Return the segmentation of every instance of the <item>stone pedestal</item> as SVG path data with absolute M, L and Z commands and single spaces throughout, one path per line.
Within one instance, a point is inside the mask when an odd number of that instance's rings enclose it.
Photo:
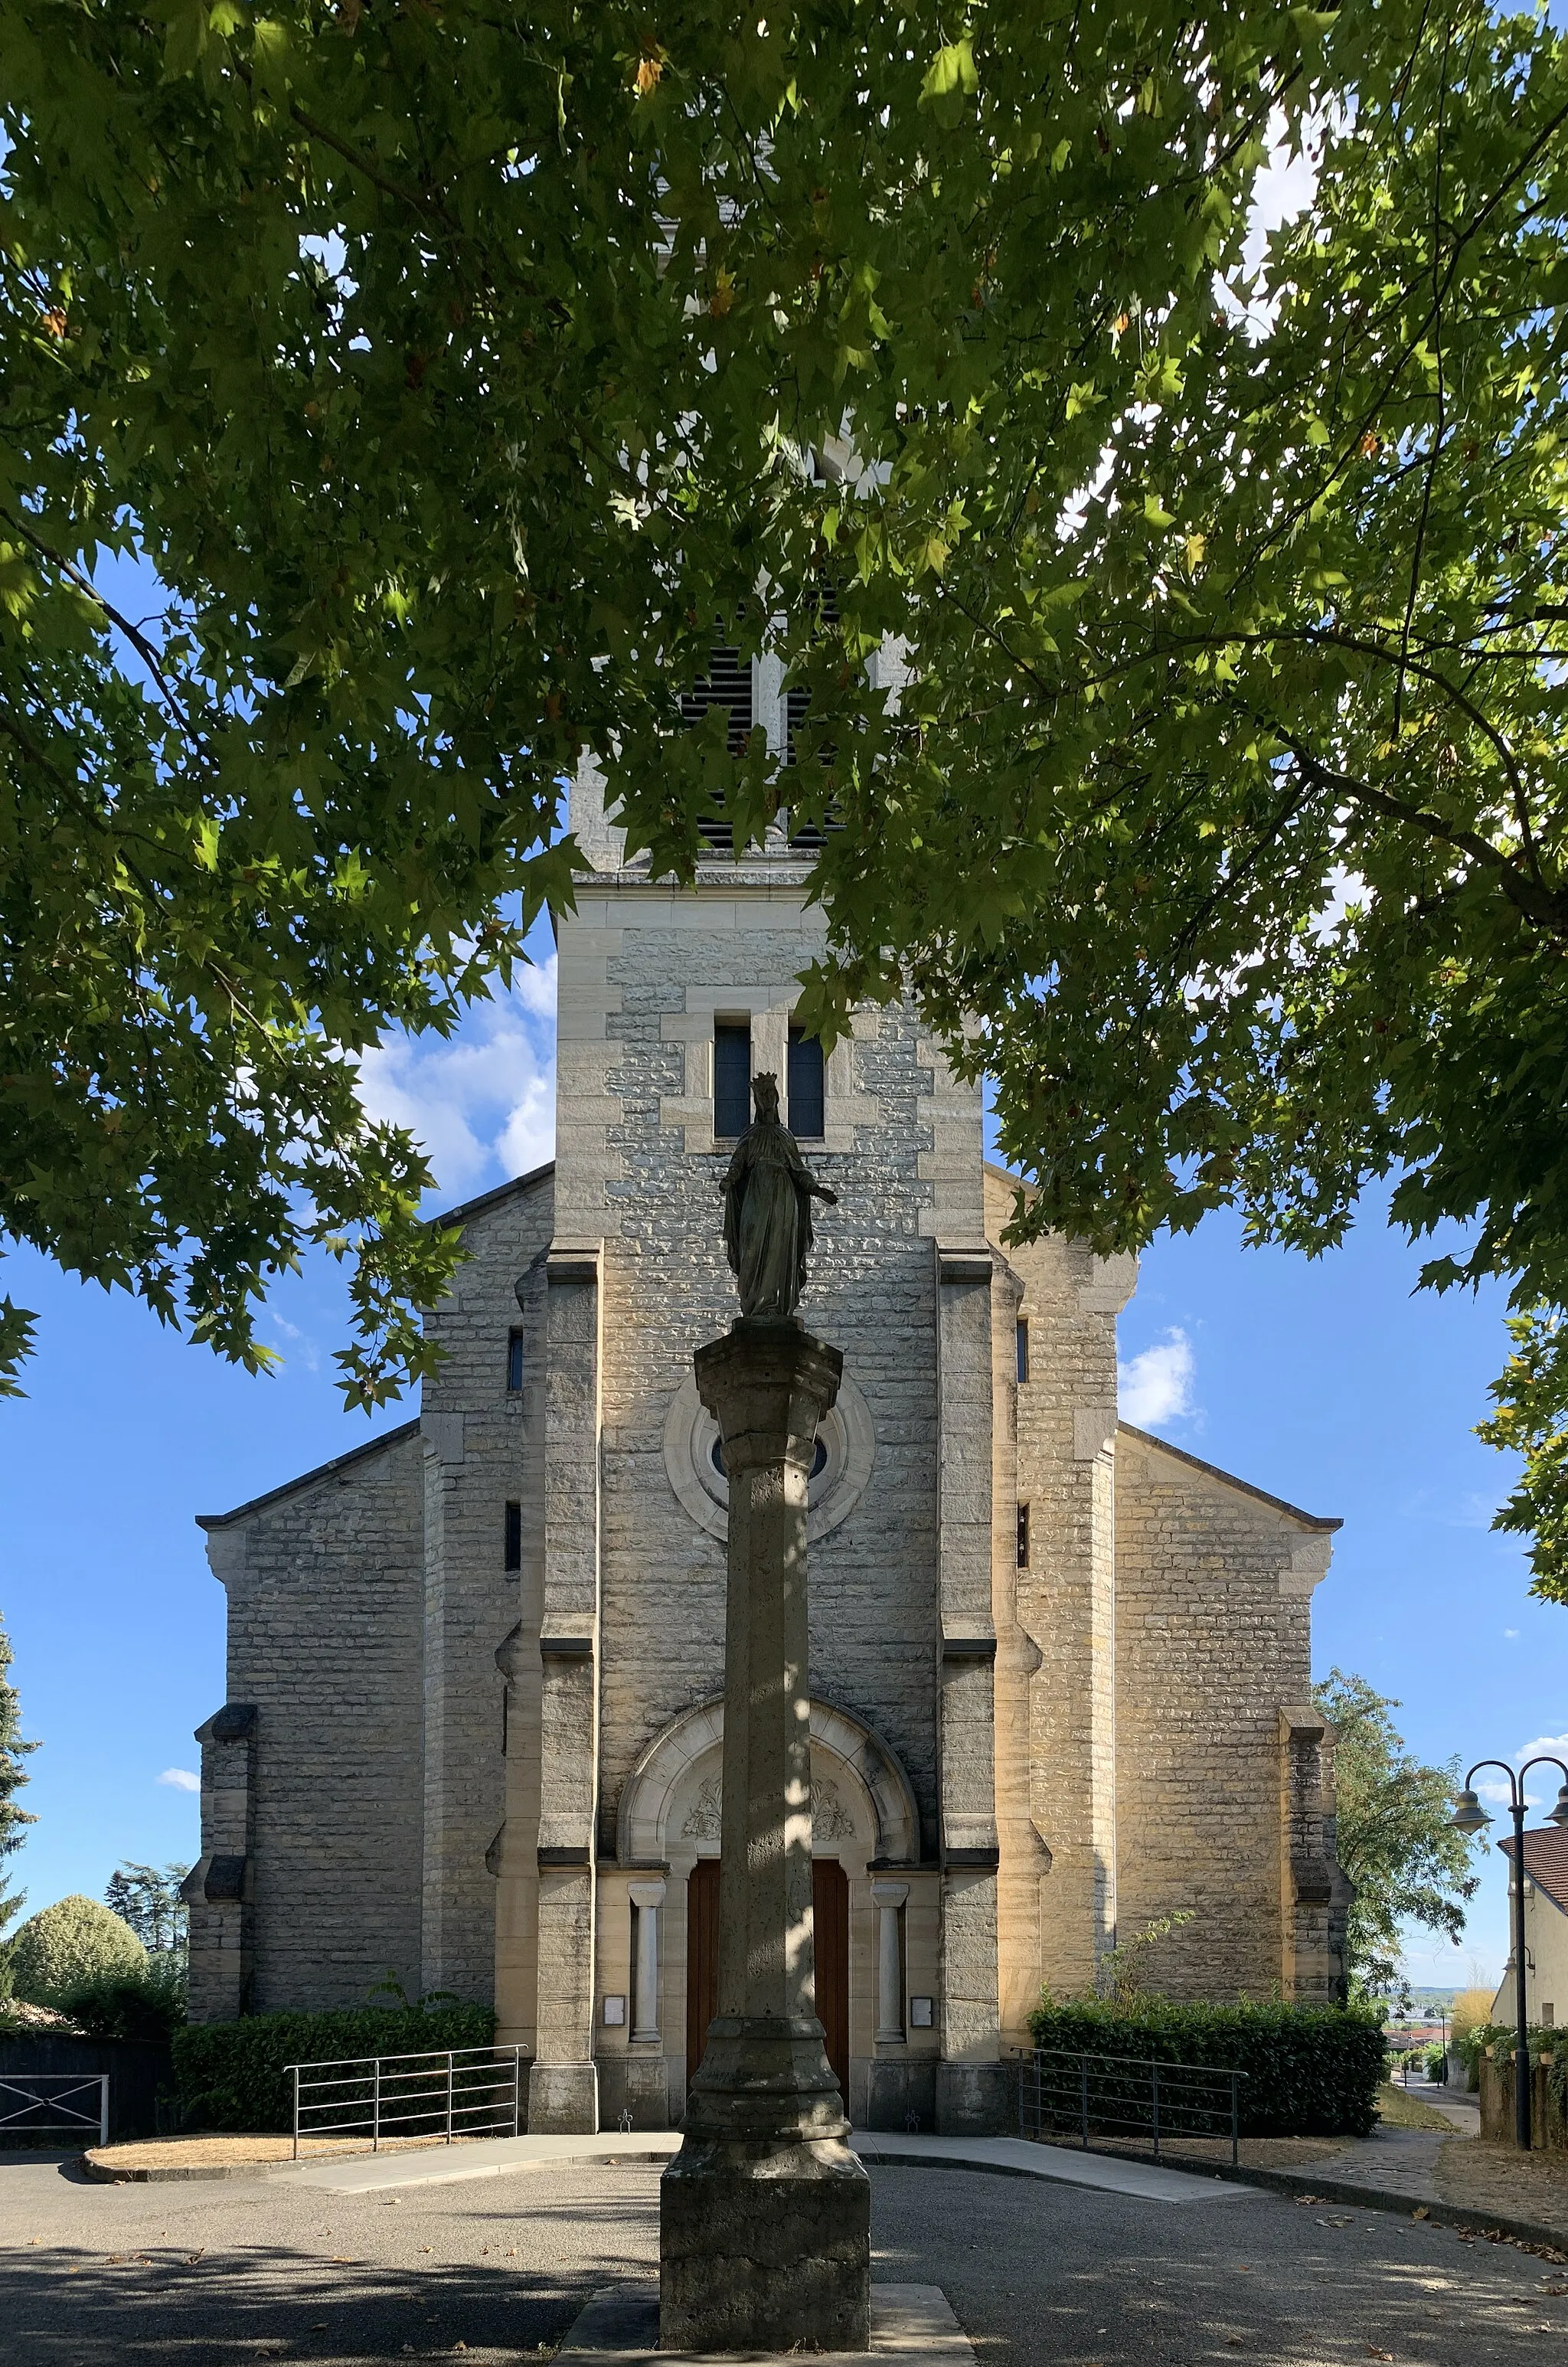
M 660 2346 L 679 2351 L 864 2350 L 870 2342 L 869 2180 L 843 2142 L 849 2127 L 815 2010 L 806 1542 L 807 1484 L 818 1424 L 836 1397 L 842 1357 L 792 1320 L 749 1318 L 696 1353 L 697 1390 L 719 1423 L 730 1490 L 717 2013 L 688 2098 L 682 2148 L 661 2177 Z

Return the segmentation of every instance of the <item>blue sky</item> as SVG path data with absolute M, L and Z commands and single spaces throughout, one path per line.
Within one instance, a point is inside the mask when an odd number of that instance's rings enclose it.
M 1403 1703 L 1398 1723 L 1426 1757 L 1512 1755 L 1529 1741 L 1568 1733 L 1568 1612 L 1530 1602 L 1519 1547 L 1487 1531 L 1508 1467 L 1470 1434 L 1504 1351 L 1498 1299 L 1411 1296 L 1416 1258 L 1371 1212 L 1342 1251 L 1319 1262 L 1246 1250 L 1224 1219 L 1150 1250 L 1122 1329 L 1124 1410 L 1191 1451 L 1313 1511 L 1344 1517 L 1331 1573 L 1315 1598 L 1316 1665 L 1355 1670 Z M 39 1819 L 7 1872 L 37 1908 L 73 1889 L 99 1894 L 117 1861 L 194 1858 L 198 1844 L 192 1729 L 223 1700 L 222 1594 L 207 1570 L 195 1513 L 225 1509 L 371 1434 L 364 1417 L 340 1410 L 331 1354 L 344 1335 L 344 1305 L 333 1271 L 314 1272 L 279 1290 L 265 1329 L 286 1359 L 276 1378 L 249 1378 L 163 1329 L 138 1304 L 66 1280 L 23 1253 L 3 1269 L 12 1295 L 41 1312 L 41 1343 L 24 1400 L 0 1404 L 0 1478 L 7 1514 L 0 1603 L 13 1642 L 27 1732 L 43 1738 L 24 1800 Z M 390 1046 L 369 1064 L 367 1098 L 422 1132 L 448 1199 L 463 1198 L 550 1155 L 554 968 L 545 963 L 506 1002 L 479 1008 L 452 1042 Z M 1495 1979 L 1506 1952 L 1504 1881 L 1494 1861 L 1461 1950 L 1416 1942 L 1408 1962 L 1418 1983 Z

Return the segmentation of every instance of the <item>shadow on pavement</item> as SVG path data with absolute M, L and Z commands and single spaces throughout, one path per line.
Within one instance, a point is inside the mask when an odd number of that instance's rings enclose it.
M 1 2350 L 6 2367 L 229 2367 L 243 2358 L 306 2359 L 354 2367 L 462 2350 L 506 2357 L 554 2349 L 592 2289 L 648 2274 L 646 2260 L 573 2262 L 558 2271 L 504 2259 L 406 2268 L 345 2258 L 335 2261 L 281 2245 L 222 2246 L 200 2254 L 163 2242 L 117 2255 L 67 2244 L 9 2252 L 4 2264 Z M 556 2223 L 581 2230 L 581 2205 L 531 2206 L 528 2220 L 536 2237 Z M 498 2212 L 497 2246 L 515 2221 Z

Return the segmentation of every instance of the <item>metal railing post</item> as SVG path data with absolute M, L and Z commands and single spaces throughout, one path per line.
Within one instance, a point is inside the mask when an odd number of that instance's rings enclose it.
M 453 2087 L 454 2056 L 452 2051 L 448 2051 L 446 2056 L 446 2142 L 449 2146 L 453 2141 Z
M 513 2048 L 513 2134 L 515 2138 L 520 2133 L 520 2099 L 521 2067 L 520 2046 L 514 2044 Z
M 109 2122 L 109 2075 L 102 2073 L 99 2077 L 100 2095 L 99 2116 L 99 2146 L 107 2146 L 108 2142 Z
M 293 2148 L 292 2157 L 295 2160 L 299 2159 L 300 2094 L 300 2067 L 296 2066 L 292 2067 L 293 2091 Z
M 381 2058 L 376 2057 L 373 2063 L 372 2130 L 372 2153 L 378 2152 L 381 2085 Z
M 1230 2076 L 1231 2111 L 1232 2163 L 1233 2169 L 1238 2166 L 1238 2096 L 1239 2086 L 1237 2075 L 1233 2072 Z
M 1159 2101 L 1159 2068 L 1157 2061 L 1152 2060 L 1150 2066 L 1153 2116 L 1153 2148 L 1156 2160 L 1159 2159 L 1160 2146 Z
M 1089 2057 L 1083 2055 L 1080 2058 L 1080 2107 L 1082 2148 L 1089 2151 Z

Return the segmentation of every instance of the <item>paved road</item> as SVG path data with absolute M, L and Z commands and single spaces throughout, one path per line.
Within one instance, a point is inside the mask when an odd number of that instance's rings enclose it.
M 271 2358 L 362 2367 L 467 2350 L 468 2367 L 502 2367 L 558 2341 L 590 2288 L 653 2271 L 657 2248 L 656 2168 L 562 2167 L 391 2194 L 342 2194 L 259 2180 L 157 2188 L 87 2186 L 41 2164 L 0 2168 L 0 2354 L 6 2367 L 223 2367 Z M 1568 2276 L 1511 2248 L 1461 2242 L 1452 2231 L 1390 2214 L 1301 2204 L 1259 2191 L 1219 2207 L 1174 2210 L 1121 2195 L 967 2171 L 874 2169 L 874 2271 L 881 2280 L 940 2284 L 988 2367 L 1190 2367 L 1238 2358 L 1270 2367 L 1357 2367 L 1387 2357 L 1406 2367 L 1529 2367 L 1562 2351 L 1568 2297 L 1541 2292 Z

